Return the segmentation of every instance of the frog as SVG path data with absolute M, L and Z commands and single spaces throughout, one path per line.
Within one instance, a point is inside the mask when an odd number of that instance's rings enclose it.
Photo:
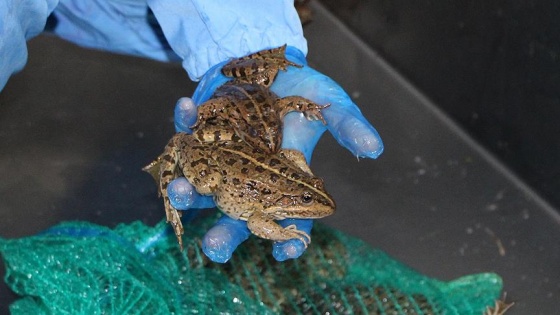
M 320 111 L 331 105 L 319 105 L 302 97 L 297 96 L 279 97 L 269 89 L 263 86 L 255 84 L 240 83 L 233 85 L 224 85 L 218 88 L 213 98 L 202 104 L 198 107 L 197 122 L 189 128 L 196 130 L 200 127 L 205 133 L 197 132 L 200 141 L 213 141 L 215 134 L 223 140 L 231 139 L 233 136 L 230 131 L 233 130 L 238 137 L 252 146 L 266 153 L 273 153 L 279 151 L 283 138 L 283 120 L 286 114 L 294 111 L 301 112 L 309 120 L 320 120 L 323 124 L 327 124 Z
M 301 112 L 309 120 L 320 120 L 323 124 L 327 124 L 321 112 L 331 104 L 320 105 L 303 97 L 295 96 L 280 97 L 269 89 L 279 71 L 286 70 L 288 66 L 302 67 L 286 59 L 285 55 L 286 45 L 280 47 L 261 51 L 247 56 L 232 60 L 221 69 L 223 74 L 234 79 L 217 88 L 211 98 L 198 107 L 197 121 L 189 127 L 194 130 L 200 129 L 205 131 L 205 134 L 197 133 L 200 141 L 214 141 L 214 136 L 218 136 L 222 139 L 231 139 L 232 135 L 229 131 L 233 130 L 237 137 L 266 153 L 273 153 L 278 151 L 282 143 L 283 119 L 290 112 Z
M 229 141 L 199 142 L 195 135 L 179 132 L 172 137 L 159 157 L 143 169 L 152 175 L 158 184 L 159 195 L 163 197 L 167 220 L 172 226 L 181 249 L 182 247 L 182 236 L 184 232 L 179 211 L 171 205 L 167 191 L 170 182 L 180 176 L 184 176 L 201 195 L 212 196 L 217 208 L 226 215 L 234 219 L 246 221 L 249 231 L 258 237 L 274 241 L 286 241 L 292 239 L 300 239 L 306 248 L 311 241 L 310 236 L 293 225 L 283 227 L 274 221 L 286 219 L 319 219 L 333 214 L 336 208 L 334 200 L 325 189 L 323 180 L 313 174 L 301 152 L 293 149 L 281 149 L 273 154 L 266 154 L 242 141 Z
M 221 70 L 222 74 L 234 79 L 227 84 L 249 83 L 267 87 L 271 86 L 280 70 L 286 71 L 288 66 L 293 66 L 297 68 L 302 68 L 303 66 L 288 60 L 285 56 L 287 45 L 274 48 L 262 50 L 243 57 L 231 59 L 228 63 L 223 66 Z

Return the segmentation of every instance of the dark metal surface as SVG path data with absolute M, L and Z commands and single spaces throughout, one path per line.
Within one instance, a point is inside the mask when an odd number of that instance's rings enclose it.
M 347 90 L 378 129 L 385 142 L 386 151 L 378 161 L 357 160 L 327 135 L 321 140 L 315 153 L 312 168 L 321 176 L 337 201 L 338 213 L 323 222 L 362 239 L 425 274 L 446 281 L 466 274 L 489 271 L 496 272 L 504 278 L 508 299 L 517 302 L 511 314 L 555 314 L 560 293 L 560 220 L 557 213 L 470 138 L 392 68 L 321 8 L 315 6 L 315 20 L 306 30 L 310 48 L 310 65 L 331 76 Z M 163 217 L 161 201 L 156 199 L 155 186 L 150 177 L 139 169 L 158 154 L 173 131 L 171 120 L 174 102 L 180 97 L 192 94 L 193 86 L 179 66 L 81 49 L 51 37 L 42 36 L 30 42 L 30 60 L 25 71 L 12 78 L 0 98 L 0 237 L 19 237 L 33 234 L 63 220 L 86 220 L 111 226 L 135 220 L 154 223 Z M 15 298 L 2 283 L 0 287 L 0 312 L 7 310 L 7 303 Z
M 85 220 L 113 227 L 118 223 L 141 220 L 152 225 L 162 219 L 162 203 L 157 198 L 153 179 L 140 169 L 159 154 L 174 131 L 172 120 L 174 105 L 179 97 L 192 95 L 195 84 L 190 81 L 181 67 L 132 57 L 82 49 L 71 44 L 50 36 L 41 36 L 29 42 L 29 61 L 24 71 L 12 77 L 0 96 L 0 237 L 21 237 L 31 235 L 59 222 L 67 220 Z M 15 298 L 1 282 L 0 287 L 0 314 L 6 313 L 8 302 Z M 0 261 L 1 275 L 5 273 Z
M 319 0 L 366 42 L 423 91 L 478 141 L 495 154 L 551 203 L 560 208 L 560 168 L 557 162 L 560 157 L 558 138 L 560 134 L 560 59 L 560 2 L 552 0 L 471 1 L 463 0 L 445 2 L 428 0 L 412 1 L 354 0 Z

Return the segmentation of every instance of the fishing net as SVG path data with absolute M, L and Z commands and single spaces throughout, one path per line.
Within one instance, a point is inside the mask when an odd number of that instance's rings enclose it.
M 285 262 L 276 262 L 272 256 L 270 242 L 253 237 L 240 246 L 228 263 L 219 264 L 209 261 L 202 252 L 200 238 L 215 220 L 213 216 L 187 224 L 185 230 L 185 250 L 180 252 L 175 237 L 169 232 L 165 223 L 150 227 L 138 222 L 119 225 L 114 230 L 84 222 L 62 223 L 38 235 L 20 239 L 0 239 L 0 252 L 7 267 L 5 281 L 20 298 L 10 306 L 12 314 L 296 314 L 442 314 L 479 315 L 499 297 L 502 285 L 499 276 L 489 273 L 466 276 L 450 282 L 442 282 L 421 275 L 361 241 L 317 223 L 313 231 L 313 243 L 301 258 Z

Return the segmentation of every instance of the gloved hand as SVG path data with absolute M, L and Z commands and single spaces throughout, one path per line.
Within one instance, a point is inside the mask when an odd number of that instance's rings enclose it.
M 341 87 L 328 77 L 307 66 L 304 55 L 296 48 L 288 47 L 286 55 L 289 60 L 305 66 L 301 68 L 289 67 L 287 71 L 281 71 L 270 89 L 281 97 L 296 95 L 307 98 L 319 104 L 332 104 L 321 112 L 327 122 L 326 126 L 319 121 L 308 121 L 302 114 L 290 113 L 284 118 L 284 131 L 282 147 L 301 151 L 309 163 L 314 148 L 323 132 L 328 129 L 337 141 L 357 157 L 376 158 L 383 152 L 383 145 L 377 132 L 361 113 Z M 203 251 L 214 262 L 226 262 L 238 245 L 248 238 L 250 234 L 245 222 L 232 219 L 224 215 L 207 233 L 203 240 Z M 210 69 L 202 79 L 194 94 L 193 99 L 183 98 L 177 104 L 175 111 L 175 130 L 190 133 L 189 127 L 196 121 L 196 107 L 210 98 L 216 88 L 229 80 L 220 71 L 223 65 L 228 62 L 223 62 Z M 179 210 L 215 207 L 211 197 L 199 195 L 185 178 L 178 178 L 168 186 L 168 193 L 173 206 Z M 305 251 L 304 245 L 298 238 L 287 241 L 274 243 L 273 256 L 279 261 L 297 258 Z M 296 219 L 287 219 L 279 222 L 283 227 L 294 223 L 299 230 L 309 233 L 312 227 L 312 220 Z

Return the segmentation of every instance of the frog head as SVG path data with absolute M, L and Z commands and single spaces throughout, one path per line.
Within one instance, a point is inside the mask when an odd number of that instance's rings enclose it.
M 315 178 L 307 184 L 303 181 L 292 186 L 286 191 L 277 194 L 277 199 L 273 200 L 265 207 L 264 212 L 272 214 L 279 219 L 286 218 L 306 218 L 313 219 L 325 217 L 334 213 L 336 206 L 334 200 L 325 190 L 320 179 Z

